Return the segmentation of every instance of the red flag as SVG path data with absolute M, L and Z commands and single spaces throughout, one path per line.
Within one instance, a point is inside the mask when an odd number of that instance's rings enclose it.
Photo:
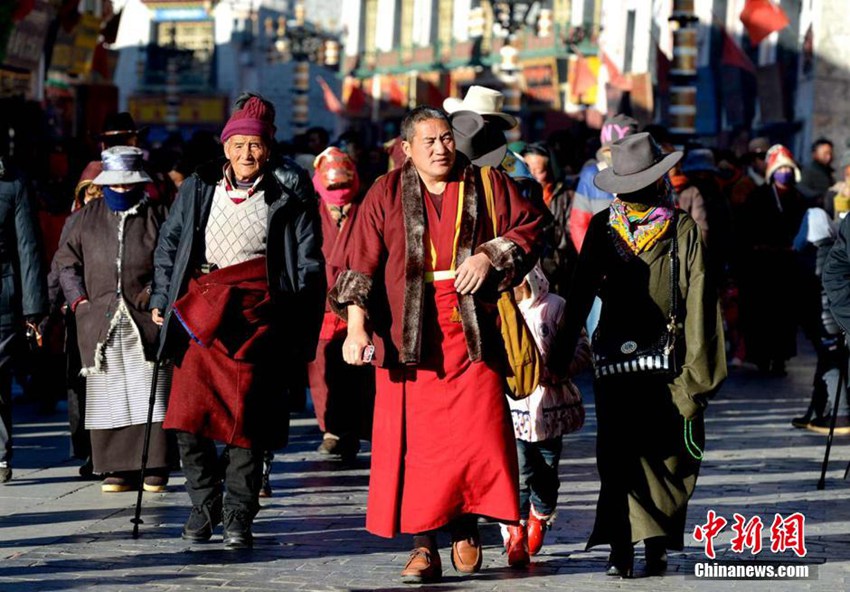
M 330 112 L 338 115 L 343 112 L 343 106 L 341 102 L 327 83 L 321 76 L 317 76 L 316 79 L 323 91 L 323 96 L 326 107 Z
M 746 70 L 754 75 L 756 74 L 756 67 L 750 59 L 732 38 L 727 31 L 723 30 L 723 44 L 721 62 L 722 64 Z
M 352 80 L 348 80 L 347 85 L 349 90 L 345 105 L 346 109 L 350 115 L 360 115 L 367 103 L 367 98 L 359 84 Z
M 748 0 L 740 16 L 741 21 L 747 29 L 752 45 L 758 45 L 761 41 L 772 33 L 783 29 L 790 23 L 789 18 L 784 11 L 769 0 Z
M 600 52 L 602 61 L 608 72 L 609 83 L 616 88 L 623 91 L 631 91 L 632 87 L 632 82 L 630 77 L 622 74 L 613 61 L 605 52 Z
M 585 94 L 593 88 L 597 83 L 597 79 L 584 56 L 579 56 L 576 65 L 576 75 L 574 81 L 574 87 L 573 91 L 575 95 L 580 96 Z
M 350 78 L 346 80 L 343 95 L 343 99 L 347 112 L 352 115 L 361 115 L 368 102 L 366 95 L 358 83 L 354 80 Z
M 407 102 L 405 94 L 403 90 L 395 78 L 389 78 L 388 87 L 388 98 L 391 105 L 404 106 Z

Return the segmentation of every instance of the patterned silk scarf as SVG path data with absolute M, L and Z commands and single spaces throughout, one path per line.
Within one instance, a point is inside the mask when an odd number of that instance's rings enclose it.
M 624 259 L 628 259 L 649 249 L 664 236 L 671 223 L 675 209 L 669 183 L 666 183 L 667 191 L 659 204 L 644 211 L 633 210 L 627 203 L 616 197 L 610 205 L 609 224 L 616 238 L 615 244 L 619 253 Z

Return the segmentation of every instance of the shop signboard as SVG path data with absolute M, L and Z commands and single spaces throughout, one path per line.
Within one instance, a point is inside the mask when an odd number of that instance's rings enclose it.
M 227 116 L 227 98 L 220 96 L 191 96 L 185 95 L 180 97 L 177 122 L 178 125 L 192 126 L 219 126 L 224 124 Z M 164 125 L 168 108 L 165 96 L 131 96 L 128 100 L 128 110 L 138 125 Z
M 525 84 L 525 89 L 527 108 L 532 111 L 561 110 L 561 97 L 560 88 L 562 81 L 562 73 L 565 69 L 565 65 L 560 69 L 557 58 L 546 58 L 541 60 L 525 61 L 522 65 L 522 71 Z

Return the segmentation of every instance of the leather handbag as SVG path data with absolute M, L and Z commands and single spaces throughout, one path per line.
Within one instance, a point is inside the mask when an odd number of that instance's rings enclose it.
M 516 400 L 521 400 L 531 395 L 539 385 L 542 368 L 542 357 L 518 307 L 512 289 L 501 293 L 497 302 L 497 307 L 501 322 L 501 332 L 507 357 L 508 372 L 506 377 L 509 389 L 508 396 Z M 482 167 L 481 176 L 487 210 L 493 223 L 494 237 L 498 235 L 497 221 L 493 191 L 489 175 L 489 167 Z
M 614 343 L 606 339 L 598 327 L 593 335 L 593 355 L 595 378 L 626 374 L 653 375 L 671 378 L 679 374 L 680 368 L 680 358 L 677 348 L 677 339 L 679 331 L 679 299 L 678 280 L 679 276 L 678 233 L 677 229 L 678 213 L 675 213 L 673 219 L 673 237 L 670 253 L 671 262 L 670 269 L 670 307 L 667 324 L 662 334 L 650 339 L 636 337 L 618 340 Z

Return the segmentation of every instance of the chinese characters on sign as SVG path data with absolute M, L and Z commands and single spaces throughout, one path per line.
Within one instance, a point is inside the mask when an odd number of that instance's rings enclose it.
M 805 516 L 798 512 L 784 518 L 776 513 L 770 528 L 770 551 L 777 554 L 791 551 L 801 558 L 806 556 L 807 552 L 805 544 Z M 731 528 L 734 534 L 729 547 L 733 553 L 742 554 L 749 548 L 751 555 L 758 555 L 762 550 L 762 535 L 764 524 L 759 516 L 748 519 L 735 512 Z M 729 522 L 724 518 L 709 509 L 705 523 L 696 526 L 692 535 L 695 542 L 703 543 L 705 556 L 712 560 L 716 557 L 714 540 Z

